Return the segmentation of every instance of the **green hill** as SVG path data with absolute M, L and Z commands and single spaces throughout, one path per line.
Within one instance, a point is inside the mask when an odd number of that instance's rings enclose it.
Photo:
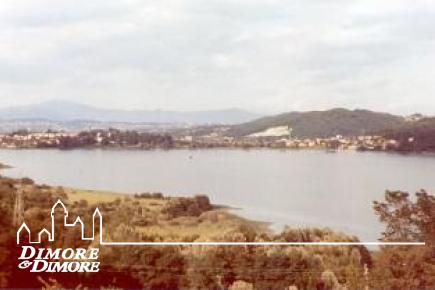
M 229 135 L 239 137 L 266 130 L 267 128 L 287 125 L 293 129 L 293 136 L 301 138 L 329 137 L 337 135 L 352 136 L 367 134 L 402 127 L 406 123 L 405 118 L 385 113 L 374 112 L 367 110 L 352 110 L 337 108 L 325 111 L 293 112 L 285 113 L 273 116 L 265 117 L 249 122 L 232 126 L 228 132 Z

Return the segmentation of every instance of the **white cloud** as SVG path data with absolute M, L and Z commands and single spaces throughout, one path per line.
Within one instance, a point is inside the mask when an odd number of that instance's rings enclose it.
M 49 0 L 27 1 L 3 0 L 0 4 L 0 106 L 19 104 L 59 98 L 107 107 L 184 110 L 213 109 L 229 107 L 240 107 L 265 112 L 322 109 L 338 106 L 359 107 L 403 113 L 418 111 L 435 114 L 435 88 L 431 79 L 435 65 L 435 5 L 428 1 L 377 1 L 373 0 L 295 1 L 224 0 L 197 1 L 137 1 L 133 0 L 115 1 L 61 1 Z

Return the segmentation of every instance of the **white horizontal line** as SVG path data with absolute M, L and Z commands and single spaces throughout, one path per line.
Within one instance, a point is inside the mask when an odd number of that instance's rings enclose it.
M 185 246 L 353 246 L 357 245 L 376 246 L 424 246 L 426 242 L 105 242 L 101 241 L 100 245 L 117 246 Z

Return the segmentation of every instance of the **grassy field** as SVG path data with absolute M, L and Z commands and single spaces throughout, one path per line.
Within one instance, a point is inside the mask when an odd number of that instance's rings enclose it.
M 125 194 L 118 193 L 114 192 L 104 191 L 90 190 L 78 189 L 68 188 L 64 188 L 65 192 L 68 196 L 70 202 L 80 201 L 81 200 L 85 200 L 91 205 L 107 202 L 112 202 L 118 198 L 125 197 Z
M 139 233 L 148 236 L 159 236 L 166 240 L 181 240 L 192 239 L 204 241 L 209 240 L 218 240 L 225 236 L 238 231 L 242 228 L 248 228 L 260 232 L 268 232 L 267 223 L 248 220 L 230 212 L 229 208 L 216 207 L 204 212 L 198 216 L 187 216 L 173 217 L 169 218 L 165 213 L 165 209 L 171 201 L 174 201 L 180 198 L 175 197 L 155 198 L 150 197 L 144 198 L 138 198 L 133 195 L 107 191 L 89 190 L 69 188 L 63 188 L 68 197 L 70 203 L 79 202 L 84 200 L 88 203 L 90 207 L 100 205 L 104 203 L 115 203 L 117 200 L 121 205 L 118 210 L 126 212 L 128 210 L 121 207 L 123 206 L 136 208 L 130 215 L 131 220 L 124 223 L 129 224 L 133 221 L 139 219 L 136 213 L 139 208 L 146 212 L 146 218 L 153 221 L 144 226 L 140 225 L 135 225 L 134 230 Z

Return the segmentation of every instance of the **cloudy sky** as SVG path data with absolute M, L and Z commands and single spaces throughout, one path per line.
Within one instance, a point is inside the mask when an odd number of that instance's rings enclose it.
M 236 107 L 266 113 L 294 110 L 312 110 L 336 107 L 365 108 L 406 114 L 418 111 L 435 115 L 435 1 L 369 0 L 309 0 L 291 1 L 269 0 L 209 0 L 139 1 L 133 0 L 99 1 L 77 0 L 66 1 L 52 0 L 1 0 L 0 5 L 0 107 L 33 103 L 56 99 L 74 101 L 106 108 L 141 109 L 195 110 Z

